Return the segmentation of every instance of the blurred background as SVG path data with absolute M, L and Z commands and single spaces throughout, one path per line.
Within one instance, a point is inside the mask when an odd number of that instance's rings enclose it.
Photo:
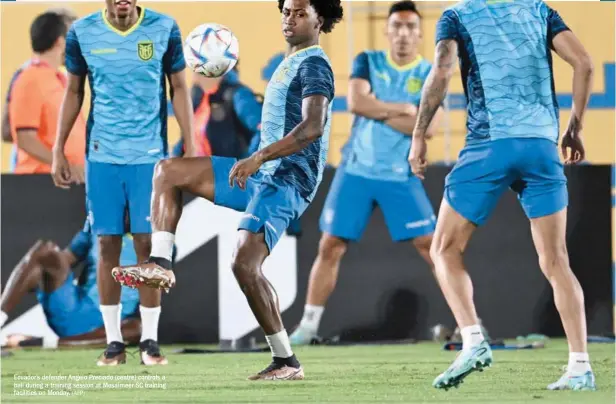
M 567 168 L 571 198 L 568 234 L 572 267 L 585 289 L 590 333 L 603 334 L 614 331 L 614 243 L 613 238 L 615 139 L 615 29 L 614 4 L 594 2 L 550 2 L 590 52 L 595 65 L 594 87 L 584 129 L 588 160 L 586 166 Z M 428 339 L 435 324 L 455 325 L 432 275 L 409 244 L 392 244 L 381 214 L 375 214 L 360 244 L 353 245 L 343 260 L 338 287 L 329 302 L 320 333 L 324 336 L 351 340 Z M 178 234 L 178 287 L 163 299 L 160 337 L 162 342 L 214 342 L 261 335 L 228 266 L 238 215 L 187 196 L 186 206 Z M 488 225 L 479 230 L 468 251 L 467 263 L 476 285 L 478 310 L 491 336 L 510 337 L 535 333 L 563 335 L 549 286 L 539 270 L 526 219 L 512 194 L 504 197 Z M 332 62 L 336 80 L 336 96 L 327 172 L 316 199 L 298 225 L 297 231 L 286 236 L 266 263 L 266 273 L 278 291 L 287 329 L 298 323 L 303 308 L 308 274 L 316 253 L 319 239 L 318 218 L 342 148 L 349 135 L 351 117 L 346 110 L 345 96 L 352 58 L 365 49 L 387 49 L 384 27 L 390 2 L 345 2 L 345 19 L 331 34 L 322 36 L 322 45 Z M 6 285 L 7 274 L 32 243 L 42 237 L 66 244 L 85 219 L 83 186 L 67 191 L 55 189 L 48 175 L 10 175 L 12 143 L 2 143 L 2 285 Z M 280 16 L 275 2 L 144 2 L 140 4 L 175 17 L 184 35 L 203 22 L 216 22 L 228 26 L 240 40 L 239 79 L 255 93 L 262 93 L 286 46 L 280 32 Z M 435 166 L 429 173 L 425 187 L 436 210 L 441 199 L 444 178 L 463 145 L 465 134 L 465 113 L 463 92 L 459 75 L 453 79 L 440 134 L 430 141 L 429 159 Z M 4 99 L 13 73 L 30 57 L 29 26 L 34 17 L 59 3 L 1 3 L 1 94 Z M 423 38 L 421 53 L 428 61 L 433 59 L 435 24 L 448 2 L 421 2 Z M 554 70 L 562 123 L 567 122 L 571 103 L 572 70 L 556 57 Z M 11 318 L 22 316 L 21 330 L 50 334 L 33 296 L 20 303 Z M 103 1 L 60 4 L 81 16 L 101 9 Z M 179 128 L 170 115 L 170 145 L 179 141 Z M 85 114 L 90 102 L 85 99 Z

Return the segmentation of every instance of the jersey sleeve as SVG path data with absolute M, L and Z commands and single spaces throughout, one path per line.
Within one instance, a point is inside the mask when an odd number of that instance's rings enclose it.
M 459 19 L 457 15 L 453 10 L 449 9 L 444 12 L 441 17 L 437 23 L 436 29 L 435 44 L 443 40 L 459 40 L 460 24 Z
M 85 76 L 87 73 L 87 64 L 83 56 L 74 25 L 69 30 L 66 38 L 65 61 L 67 71 L 78 76 Z
M 86 219 L 83 229 L 76 234 L 73 238 L 69 246 L 69 249 L 78 260 L 78 261 L 82 261 L 86 259 L 92 247 L 91 229 L 89 220 Z
M 548 6 L 544 4 L 547 9 L 547 35 L 548 43 L 551 49 L 554 49 L 553 44 L 553 39 L 561 32 L 570 30 L 558 12 Z
M 181 71 L 185 69 L 186 65 L 183 52 L 183 47 L 181 31 L 176 21 L 174 23 L 170 33 L 168 45 L 167 49 L 163 57 L 163 68 L 166 75 L 173 74 Z
M 44 102 L 43 96 L 35 73 L 29 71 L 21 74 L 15 82 L 11 91 L 9 107 L 9 118 L 11 123 L 11 127 L 16 130 L 25 129 L 38 129 L 40 126 Z
M 300 77 L 302 96 L 304 98 L 314 95 L 323 95 L 332 101 L 335 93 L 333 72 L 329 64 L 324 58 L 316 56 L 311 56 L 304 60 L 300 66 L 298 72 Z
M 354 60 L 352 66 L 352 71 L 350 77 L 352 79 L 362 79 L 370 81 L 369 58 L 367 52 L 363 52 L 358 54 Z

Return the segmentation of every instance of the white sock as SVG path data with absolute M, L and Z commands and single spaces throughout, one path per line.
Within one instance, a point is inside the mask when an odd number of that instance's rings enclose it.
M 306 304 L 305 306 L 304 313 L 302 319 L 299 326 L 317 334 L 316 333 L 318 330 L 320 323 L 324 310 L 324 306 L 318 306 Z
M 485 339 L 482 333 L 481 326 L 477 324 L 476 325 L 468 326 L 461 329 L 461 334 L 463 342 L 463 350 L 470 349 L 480 344 Z
M 157 231 L 152 234 L 151 239 L 152 246 L 150 255 L 153 257 L 157 257 L 166 259 L 170 261 L 172 260 L 174 243 L 175 243 L 175 236 L 173 233 L 161 231 Z
M 267 336 L 266 334 L 266 339 L 271 350 L 273 357 L 283 358 L 287 358 L 292 356 L 293 354 L 290 343 L 287 333 L 285 329 L 275 334 Z
M 0 327 L 3 327 L 7 320 L 8 319 L 8 315 L 4 311 L 0 311 Z
M 123 343 L 123 339 L 121 333 L 121 304 L 116 305 L 100 305 L 100 310 L 102 314 L 103 318 L 107 341 L 107 345 L 114 341 Z
M 149 339 L 157 341 L 158 324 L 161 312 L 161 306 L 151 308 L 145 307 L 140 305 L 140 309 L 142 325 L 142 329 L 141 342 Z
M 571 352 L 569 355 L 568 369 L 568 373 L 575 376 L 580 376 L 591 370 L 590 362 L 588 353 L 579 353 Z

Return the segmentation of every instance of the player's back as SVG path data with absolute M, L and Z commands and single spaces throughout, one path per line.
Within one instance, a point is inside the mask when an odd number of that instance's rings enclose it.
M 88 76 L 92 95 L 90 115 L 88 122 L 88 161 L 121 164 L 143 164 L 155 162 L 167 154 L 167 106 L 166 75 L 182 70 L 185 66 L 181 48 L 181 34 L 173 18 L 141 7 L 139 21 L 126 32 L 118 31 L 107 21 L 104 11 L 97 12 L 75 22 L 67 36 L 67 69 L 74 74 Z
M 343 165 L 345 170 L 352 174 L 375 179 L 391 181 L 407 181 L 409 176 L 408 154 L 411 146 L 411 138 L 388 125 L 383 121 L 368 118 L 355 114 L 350 137 L 343 150 Z M 399 66 L 394 62 L 386 51 L 366 51 L 359 54 L 354 61 L 351 79 L 361 79 L 369 82 L 372 94 L 380 101 L 395 103 L 406 103 L 418 106 L 420 101 L 422 86 L 430 71 L 432 65 L 419 54 L 414 61 L 404 66 Z
M 323 135 L 304 149 L 295 154 L 265 163 L 260 170 L 266 180 L 283 181 L 297 188 L 301 196 L 308 200 L 312 199 L 321 180 L 327 157 L 331 124 L 332 104 L 335 91 L 333 73 L 329 59 L 321 47 L 311 46 L 288 56 L 280 63 L 266 89 L 262 114 L 261 139 L 259 150 L 281 139 L 302 122 L 302 98 L 314 95 L 323 95 L 329 99 L 327 119 Z
M 437 40 L 456 38 L 459 45 L 462 79 L 468 103 L 467 142 L 477 142 L 515 137 L 522 138 L 532 137 L 545 138 L 556 141 L 558 137 L 558 107 L 555 95 L 550 47 L 553 36 L 567 28 L 558 15 L 540 0 L 466 0 L 446 10 L 437 27 Z

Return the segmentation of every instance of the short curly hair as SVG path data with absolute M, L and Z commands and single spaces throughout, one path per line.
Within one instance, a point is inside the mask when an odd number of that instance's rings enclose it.
M 341 21 L 343 17 L 343 8 L 340 0 L 310 0 L 310 3 L 314 8 L 318 15 L 324 19 L 321 29 L 322 33 L 327 33 L 331 32 L 335 24 Z M 285 0 L 278 0 L 278 7 L 281 13 L 282 12 Z

